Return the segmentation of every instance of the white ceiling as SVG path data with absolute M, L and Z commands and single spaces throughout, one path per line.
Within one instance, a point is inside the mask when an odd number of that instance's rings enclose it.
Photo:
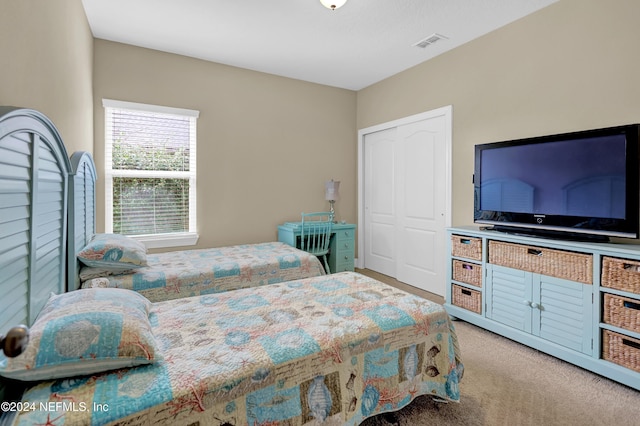
M 483 35 L 553 3 L 558 0 L 350 0 L 341 8 L 334 11 L 324 8 L 318 0 L 82 0 L 94 37 L 187 56 L 296 79 L 353 90 L 359 90 Z M 412 45 L 435 33 L 447 37 L 423 49 Z

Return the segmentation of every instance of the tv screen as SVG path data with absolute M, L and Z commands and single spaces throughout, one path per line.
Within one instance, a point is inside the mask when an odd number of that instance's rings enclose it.
M 546 234 L 552 236 L 569 236 L 605 238 L 610 236 L 637 238 L 639 217 L 638 200 L 638 139 L 639 125 L 630 125 L 611 128 L 477 145 L 475 151 L 474 183 L 475 187 L 474 220 L 478 223 L 491 224 L 502 230 Z

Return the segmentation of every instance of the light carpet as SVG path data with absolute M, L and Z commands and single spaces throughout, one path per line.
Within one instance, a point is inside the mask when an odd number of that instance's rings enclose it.
M 525 346 L 462 321 L 455 321 L 455 326 L 461 347 L 465 373 L 460 385 L 461 403 L 439 403 L 426 396 L 419 397 L 403 409 L 393 414 L 381 415 L 366 420 L 361 426 L 414 425 L 533 425 L 537 426 L 552 425 L 572 426 L 607 425 L 640 425 L 640 392 Z

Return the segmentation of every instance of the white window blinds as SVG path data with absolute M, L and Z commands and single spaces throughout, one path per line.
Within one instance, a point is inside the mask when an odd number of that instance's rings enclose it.
M 106 231 L 134 236 L 196 233 L 196 127 L 197 111 L 117 101 L 103 100 L 105 111 L 105 157 Z

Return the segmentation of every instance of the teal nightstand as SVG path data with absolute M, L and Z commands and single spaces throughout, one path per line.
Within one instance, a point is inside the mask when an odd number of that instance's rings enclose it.
M 355 236 L 356 224 L 348 224 L 338 223 L 333 225 L 330 247 L 328 258 L 329 267 L 332 273 L 346 271 L 354 271 L 355 241 Z M 287 222 L 278 226 L 278 241 L 288 244 L 295 247 L 300 247 L 300 241 L 301 229 L 300 222 Z

